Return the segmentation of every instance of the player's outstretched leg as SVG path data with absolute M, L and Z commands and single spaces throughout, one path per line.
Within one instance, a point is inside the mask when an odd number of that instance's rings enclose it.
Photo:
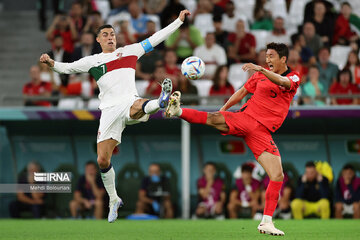
M 178 117 L 190 123 L 201 124 L 207 125 L 212 127 L 222 132 L 228 132 L 229 128 L 225 121 L 225 117 L 219 112 L 212 112 L 210 113 L 187 108 L 180 108 L 180 104 L 181 94 L 179 91 L 175 91 L 170 97 L 169 102 L 165 115 L 168 117 Z
M 150 100 L 146 100 L 146 101 L 142 103 L 142 112 L 146 114 L 153 114 L 159 111 L 160 108 L 164 108 L 167 107 L 170 95 L 171 95 L 172 89 L 172 83 L 171 79 L 167 78 L 165 78 L 161 84 L 162 90 L 158 99 Z M 140 114 L 140 111 L 138 111 L 136 112 Z
M 109 207 L 108 222 L 113 223 L 117 218 L 118 214 L 118 210 L 123 204 L 122 199 L 118 197 L 115 186 L 115 172 L 110 161 L 112 154 L 114 149 L 117 144 L 117 140 L 109 139 L 98 143 L 97 147 L 98 153 L 98 159 L 97 161 L 99 165 L 101 173 L 101 177 L 105 188 L 110 198 L 109 203 Z

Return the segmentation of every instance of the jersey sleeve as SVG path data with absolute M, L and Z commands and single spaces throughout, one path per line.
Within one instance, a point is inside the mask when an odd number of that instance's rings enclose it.
M 155 33 L 153 35 L 139 43 L 137 43 L 126 46 L 131 52 L 132 55 L 136 55 L 139 58 L 144 54 L 149 52 L 153 50 L 155 46 L 167 39 L 167 38 L 181 26 L 183 22 L 178 18 L 177 19 L 166 27 Z
M 256 73 L 252 75 L 247 81 L 244 85 L 245 88 L 248 92 L 253 93 L 255 92 L 257 84 L 258 78 L 258 73 Z
M 286 77 L 290 80 L 290 89 L 287 90 L 289 91 L 296 91 L 300 84 L 300 74 L 297 72 L 293 72 L 289 73 Z
M 80 59 L 71 63 L 54 62 L 54 65 L 53 70 L 59 73 L 64 74 L 83 73 L 84 73 L 88 72 L 91 67 L 91 56 L 89 56 Z

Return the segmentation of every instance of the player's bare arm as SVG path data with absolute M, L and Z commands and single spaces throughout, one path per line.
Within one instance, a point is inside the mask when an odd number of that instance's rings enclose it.
M 290 89 L 291 85 L 291 84 L 290 80 L 286 77 L 281 76 L 281 75 L 274 72 L 266 69 L 262 67 L 251 63 L 246 63 L 248 64 L 244 64 L 242 68 L 244 71 L 248 71 L 251 70 L 263 73 L 269 80 L 278 85 L 281 86 L 285 87 L 286 89 Z
M 42 54 L 40 57 L 39 61 L 46 64 L 50 67 L 54 67 L 54 60 L 50 58 L 51 57 L 47 54 Z
M 224 105 L 220 110 L 221 111 L 225 111 L 232 107 L 234 105 L 238 103 L 249 93 L 244 86 L 243 87 L 236 91 Z

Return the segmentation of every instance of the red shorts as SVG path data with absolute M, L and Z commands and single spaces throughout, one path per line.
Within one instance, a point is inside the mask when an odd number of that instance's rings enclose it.
M 226 112 L 219 112 L 225 117 L 225 121 L 229 128 L 229 132 L 221 133 L 224 135 L 231 135 L 241 137 L 243 137 L 246 143 L 253 153 L 256 159 L 265 151 L 275 155 L 280 156 L 278 148 L 273 140 L 269 130 L 263 125 L 255 119 L 249 115 L 243 112 Z

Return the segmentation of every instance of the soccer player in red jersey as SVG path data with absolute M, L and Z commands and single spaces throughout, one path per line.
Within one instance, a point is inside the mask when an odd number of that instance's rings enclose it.
M 300 83 L 299 73 L 293 71 L 287 66 L 288 48 L 285 44 L 279 43 L 271 43 L 267 45 L 266 60 L 269 70 L 251 63 L 243 64 L 243 70 L 246 71 L 252 70 L 256 72 L 249 78 L 245 85 L 232 95 L 219 112 L 203 112 L 192 109 L 180 108 L 180 99 L 181 93 L 177 91 L 172 94 L 166 113 L 169 117 L 176 116 L 185 120 L 191 123 L 204 124 L 216 128 L 224 135 L 232 135 L 244 138 L 248 146 L 252 151 L 255 157 L 265 170 L 269 176 L 270 182 L 266 191 L 266 199 L 263 218 L 257 229 L 262 233 L 274 235 L 283 235 L 285 233 L 275 228 L 272 220 L 272 216 L 276 207 L 284 177 L 279 150 L 272 138 L 271 133 L 276 131 L 282 124 L 286 117 L 292 100 Z M 238 103 L 249 93 L 253 93 L 253 95 L 243 107 L 238 112 L 227 112 L 229 108 Z

